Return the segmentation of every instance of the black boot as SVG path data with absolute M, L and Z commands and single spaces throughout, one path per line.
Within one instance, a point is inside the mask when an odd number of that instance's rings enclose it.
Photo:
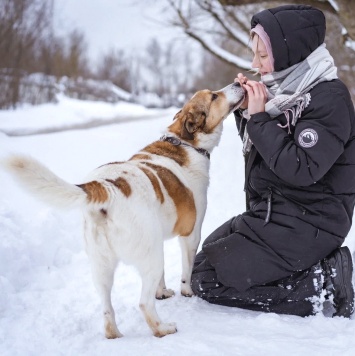
M 322 266 L 325 273 L 325 288 L 333 297 L 334 307 L 336 311 L 332 316 L 340 316 L 350 318 L 354 310 L 354 291 L 352 283 L 353 266 L 352 259 L 349 249 L 346 247 L 342 247 L 337 249 L 322 261 Z

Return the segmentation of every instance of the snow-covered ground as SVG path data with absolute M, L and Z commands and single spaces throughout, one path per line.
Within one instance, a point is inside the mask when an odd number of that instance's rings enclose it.
M 186 298 L 179 294 L 181 265 L 178 239 L 168 240 L 165 245 L 165 266 L 167 285 L 178 293 L 172 298 L 156 302 L 158 311 L 164 321 L 177 322 L 178 332 L 160 339 L 155 338 L 144 321 L 138 306 L 141 282 L 135 270 L 131 266 L 120 265 L 117 271 L 112 296 L 119 329 L 126 337 L 108 341 L 104 336 L 99 299 L 93 285 L 81 235 L 81 218 L 79 210 L 57 211 L 35 200 L 17 186 L 6 173 L 0 170 L 0 355 L 142 355 L 281 355 L 327 355 L 353 355 L 355 351 L 355 320 L 328 317 L 327 313 L 305 318 L 255 312 L 209 304 L 196 297 Z M 81 183 L 84 176 L 92 169 L 104 163 L 126 159 L 150 142 L 159 138 L 163 129 L 170 123 L 177 109 L 151 110 L 131 104 L 120 103 L 115 105 L 96 102 L 83 102 L 62 97 L 59 103 L 0 112 L 0 158 L 12 152 L 22 152 L 34 156 L 63 178 L 73 183 Z M 203 238 L 228 219 L 244 210 L 243 175 L 243 157 L 233 118 L 228 117 L 221 142 L 211 156 L 211 181 L 208 196 L 209 203 L 203 229 Z M 346 242 L 353 252 L 355 248 L 355 237 L 352 231 Z M 36 132 L 53 132 L 39 135 L 28 135 Z

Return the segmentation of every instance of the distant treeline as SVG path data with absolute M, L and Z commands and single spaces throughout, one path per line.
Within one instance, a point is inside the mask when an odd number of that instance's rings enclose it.
M 223 7 L 220 0 L 182 0 L 178 2 L 168 1 L 177 13 L 170 18 L 171 26 L 180 26 L 185 34 L 163 45 L 155 39 L 151 40 L 147 47 L 135 52 L 117 48 L 109 48 L 94 60 L 88 56 L 88 45 L 84 34 L 77 28 L 69 29 L 65 35 L 59 35 L 54 26 L 54 0 L 0 0 L 0 109 L 16 108 L 19 104 L 26 103 L 37 104 L 55 100 L 59 92 L 80 99 L 115 101 L 128 100 L 148 106 L 166 107 L 171 105 L 180 106 L 197 90 L 207 88 L 216 90 L 232 82 L 238 71 L 248 72 L 230 61 L 231 57 L 239 57 L 248 60 L 252 59 L 248 41 L 240 40 L 248 37 L 250 17 L 256 10 L 271 4 L 269 2 L 253 1 L 254 5 Z M 350 88 L 353 98 L 355 98 L 355 51 L 346 46 L 342 39 L 342 26 L 337 15 L 327 13 L 327 46 L 334 57 L 339 70 L 339 75 Z M 184 8 L 179 8 L 175 5 L 185 3 L 197 6 L 198 11 L 193 11 L 197 20 L 190 14 L 183 15 Z M 212 26 L 198 33 L 193 31 L 194 24 L 203 18 Z M 205 41 L 205 34 L 210 36 L 209 42 Z
M 233 66 L 224 64 L 210 54 L 202 55 L 202 49 L 191 51 L 185 41 L 181 42 L 172 40 L 168 45 L 163 46 L 154 38 L 145 49 L 139 53 L 128 53 L 122 49 L 110 48 L 94 63 L 88 56 L 86 38 L 79 29 L 72 29 L 64 36 L 59 36 L 54 29 L 54 0 L 1 0 L 0 5 L 0 109 L 14 108 L 23 102 L 35 104 L 54 100 L 60 88 L 68 95 L 85 99 L 92 99 L 112 101 L 121 99 L 111 91 L 92 90 L 94 86 L 84 84 L 86 80 L 106 81 L 131 94 L 130 100 L 140 102 L 148 106 L 160 106 L 181 105 L 185 98 L 205 86 L 208 81 L 213 83 L 213 89 L 217 89 L 233 80 L 237 69 Z M 70 88 L 66 89 L 64 83 L 71 83 Z M 62 80 L 63 76 L 71 81 Z M 34 77 L 33 73 L 42 73 Z M 81 82 L 74 86 L 74 81 Z M 182 46 L 185 52 L 180 51 Z

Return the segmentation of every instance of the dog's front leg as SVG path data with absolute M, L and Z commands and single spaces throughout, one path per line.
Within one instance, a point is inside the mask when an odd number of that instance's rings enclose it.
M 182 266 L 181 289 L 181 294 L 187 297 L 189 297 L 194 294 L 191 288 L 191 278 L 192 270 L 197 250 L 201 237 L 201 229 L 195 227 L 194 231 L 189 236 L 185 237 L 179 237 L 182 255 Z
M 173 290 L 171 289 L 167 289 L 166 287 L 164 275 L 164 271 L 163 274 L 156 292 L 156 299 L 166 299 L 171 297 L 175 294 Z

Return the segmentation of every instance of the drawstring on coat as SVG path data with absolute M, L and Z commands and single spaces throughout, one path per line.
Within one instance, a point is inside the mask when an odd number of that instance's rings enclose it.
M 273 192 L 271 188 L 269 188 L 269 192 L 267 200 L 267 214 L 265 220 L 264 226 L 269 223 L 272 211 L 272 194 Z

